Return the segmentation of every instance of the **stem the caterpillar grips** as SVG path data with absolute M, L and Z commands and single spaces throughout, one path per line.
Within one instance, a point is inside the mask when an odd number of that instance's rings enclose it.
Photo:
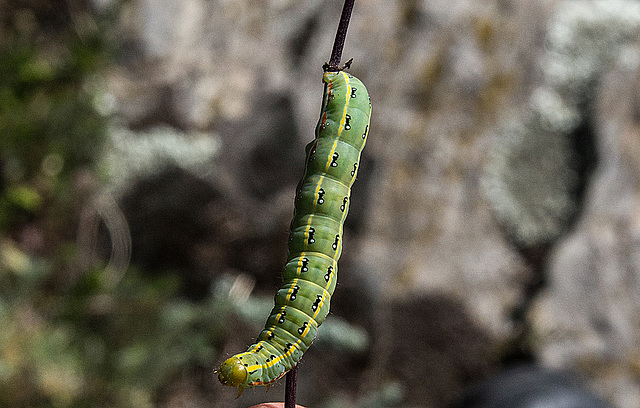
M 244 388 L 260 385 L 270 385 L 295 366 L 316 337 L 317 331 L 329 312 L 330 299 L 335 289 L 337 278 L 337 263 L 342 251 L 343 226 L 348 212 L 350 192 L 357 175 L 361 153 L 367 140 L 371 110 L 371 102 L 365 86 L 359 79 L 343 71 L 323 73 L 324 90 L 321 114 L 315 132 L 315 138 L 306 147 L 306 162 L 304 174 L 296 189 L 294 217 L 291 223 L 287 259 L 283 273 L 283 284 L 275 296 L 275 304 L 263 330 L 258 336 L 257 343 L 250 346 L 247 351 L 233 356 L 226 360 L 217 371 L 219 381 L 224 385 L 238 387 L 239 396 Z

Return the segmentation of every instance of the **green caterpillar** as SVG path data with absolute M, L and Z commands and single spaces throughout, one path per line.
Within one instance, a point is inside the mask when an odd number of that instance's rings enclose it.
M 329 312 L 329 303 L 337 282 L 337 263 L 342 251 L 343 225 L 348 212 L 351 187 L 356 178 L 361 153 L 367 140 L 371 110 L 370 98 L 363 83 L 353 76 L 342 71 L 323 73 L 324 91 L 321 115 L 315 131 L 316 138 L 306 146 L 306 164 L 303 177 L 297 187 L 294 212 L 288 246 L 288 255 L 283 274 L 283 284 L 275 296 L 275 305 L 256 343 L 250 346 L 246 352 L 238 354 L 226 360 L 217 371 L 220 382 L 225 385 L 238 387 L 240 396 L 243 388 L 271 384 L 296 365 L 315 338 L 317 331 Z

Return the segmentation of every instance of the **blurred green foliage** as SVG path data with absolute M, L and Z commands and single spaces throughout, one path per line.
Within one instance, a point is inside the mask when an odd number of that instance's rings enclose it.
M 46 261 L 35 261 L 5 243 L 0 250 L 3 272 L 0 278 L 0 324 L 3 329 L 0 333 L 0 406 L 36 406 L 40 407 L 95 406 L 140 407 L 151 406 L 159 389 L 183 370 L 193 366 L 209 367 L 217 356 L 212 344 L 219 343 L 218 335 L 223 332 L 226 303 L 213 300 L 196 304 L 175 296 L 180 283 L 174 276 L 146 278 L 131 268 L 115 290 L 110 291 L 102 269 L 97 268 L 85 274 L 74 286 L 64 290 L 52 291 L 47 283 L 50 264 Z
M 18 229 L 38 211 L 44 211 L 43 202 L 68 195 L 73 172 L 93 163 L 105 138 L 105 120 L 93 107 L 92 79 L 105 64 L 107 54 L 104 40 L 97 25 L 94 30 L 83 30 L 82 35 L 78 32 L 78 27 L 70 23 L 74 19 L 63 10 L 53 14 L 49 3 L 26 5 L 19 2 L 9 4 L 1 3 L 0 52 L 0 185 L 0 231 Z
M 110 50 L 107 46 L 108 19 L 91 12 L 89 7 L 71 10 L 67 7 L 57 7 L 55 2 L 0 2 L 0 406 L 15 407 L 151 407 L 168 381 L 193 368 L 209 369 L 217 357 L 215 345 L 221 343 L 228 304 L 213 297 L 197 304 L 179 297 L 180 278 L 175 274 L 165 274 L 160 277 L 129 268 L 115 287 L 108 270 L 100 264 L 78 267 L 78 249 L 75 241 L 82 207 L 87 205 L 90 196 L 101 188 L 96 168 L 107 133 L 107 119 L 96 110 L 94 103 L 100 76 L 109 61 Z
M 15 32 L 0 50 L 0 123 L 0 131 L 3 136 L 0 141 L 3 157 L 12 166 L 10 176 L 32 178 L 42 171 L 46 171 L 44 159 L 54 153 L 65 158 L 65 166 L 60 170 L 68 170 L 91 162 L 104 135 L 104 119 L 93 109 L 91 88 L 85 85 L 88 77 L 97 71 L 103 60 L 103 47 L 99 37 L 79 37 L 65 33 L 60 40 L 66 42 L 60 50 L 51 49 L 49 44 L 43 50 L 37 41 L 36 34 L 20 36 Z
M 213 346 L 220 343 L 229 310 L 228 303 L 215 296 L 197 304 L 176 296 L 180 286 L 177 276 L 151 277 L 130 268 L 114 290 L 104 268 L 95 268 L 86 272 L 74 283 L 66 287 L 55 286 L 51 281 L 55 264 L 51 259 L 27 255 L 11 240 L 4 238 L 0 246 L 0 373 L 0 406 L 77 407 L 87 406 L 142 407 L 151 406 L 162 387 L 186 370 L 195 367 L 209 368 L 218 356 Z

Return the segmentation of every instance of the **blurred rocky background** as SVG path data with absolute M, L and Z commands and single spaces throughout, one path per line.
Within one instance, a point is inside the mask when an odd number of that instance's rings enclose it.
M 234 389 L 220 387 L 211 371 L 223 360 L 252 343 L 268 315 L 284 261 L 295 186 L 302 174 L 304 146 L 313 136 L 322 97 L 321 66 L 329 57 L 342 0 L 126 0 L 3 0 L 0 9 L 0 405 L 14 407 L 240 407 L 283 398 L 283 381 L 270 389 L 247 389 L 239 400 Z M 373 104 L 371 130 L 345 230 L 345 248 L 331 314 L 299 367 L 298 402 L 309 407 L 445 407 L 460 402 L 465 388 L 520 362 L 573 373 L 594 393 L 618 408 L 640 408 L 640 0 L 357 0 L 343 56 L 355 59 L 350 71 L 367 85 Z

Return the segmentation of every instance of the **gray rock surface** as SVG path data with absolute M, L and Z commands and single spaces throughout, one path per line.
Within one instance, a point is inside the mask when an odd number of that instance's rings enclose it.
M 640 47 L 640 3 L 632 0 L 501 1 L 435 0 L 360 0 L 356 5 L 343 56 L 355 59 L 351 71 L 367 84 L 373 104 L 371 132 L 353 199 L 352 224 L 348 224 L 336 305 L 371 301 L 372 314 L 358 324 L 379 326 L 373 338 L 389 339 L 385 322 L 390 304 L 431 294 L 459 301 L 469 315 L 496 344 L 495 359 L 512 340 L 519 325 L 525 324 L 525 341 L 537 359 L 548 366 L 579 370 L 595 390 L 621 408 L 640 407 L 640 284 Z M 232 204 L 254 218 L 247 225 L 286 231 L 295 185 L 302 166 L 303 145 L 312 138 L 321 98 L 321 64 L 328 59 L 341 7 L 341 1 L 141 0 L 128 2 L 121 21 L 122 61 L 110 74 L 106 91 L 115 98 L 114 113 L 127 127 L 144 132 L 140 142 L 149 143 L 150 129 L 163 124 L 178 128 L 185 138 L 208 136 L 215 141 L 208 171 L 199 158 L 199 176 L 216 186 Z M 382 379 L 386 365 L 385 343 L 376 345 L 368 378 Z M 525 323 L 514 320 L 513 311 L 525 309 Z M 362 298 L 344 299 L 340 293 L 362 293 Z M 595 156 L 584 153 L 587 144 L 592 142 Z M 539 282 L 543 291 L 530 290 Z M 273 179 L 260 178 L 273 171 Z

